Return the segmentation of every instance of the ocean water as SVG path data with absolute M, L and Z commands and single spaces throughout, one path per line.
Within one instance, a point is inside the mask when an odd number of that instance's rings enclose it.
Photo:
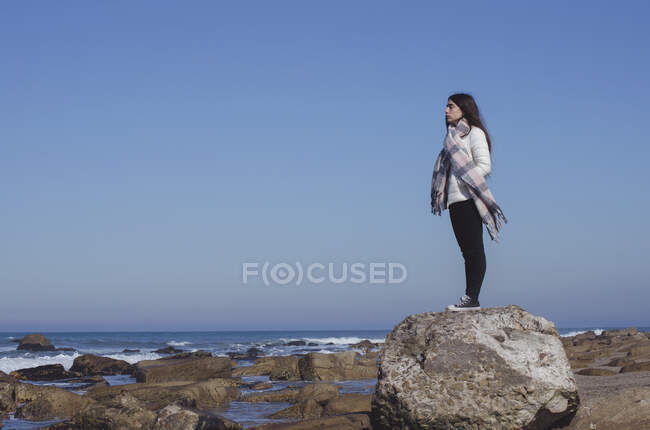
M 353 349 L 351 345 L 366 339 L 376 343 L 383 343 L 391 329 L 379 330 L 331 330 L 309 331 L 202 331 L 180 332 L 41 332 L 58 348 L 73 348 L 74 351 L 26 352 L 16 350 L 17 342 L 29 332 L 0 332 L 0 370 L 6 373 L 23 368 L 59 363 L 68 371 L 75 358 L 84 354 L 95 354 L 124 360 L 132 364 L 145 359 L 156 359 L 168 355 L 153 352 L 158 349 L 171 346 L 186 351 L 206 350 L 217 356 L 226 356 L 228 352 L 244 353 L 251 347 L 257 348 L 268 356 L 299 354 L 311 352 L 331 353 Z M 268 422 L 279 422 L 264 417 L 290 405 L 277 403 L 250 404 L 243 402 L 232 402 L 229 408 L 217 411 L 227 418 L 237 421 L 248 427 Z M 341 392 L 372 393 L 377 379 L 361 381 L 340 381 Z M 32 422 L 10 418 L 4 424 L 3 430 L 36 429 L 48 423 Z M 603 330 L 621 329 L 626 327 L 558 327 L 561 336 L 572 336 L 592 329 L 599 335 Z M 44 385 L 55 385 L 83 395 L 78 385 L 54 381 L 33 383 Z M 135 383 L 134 378 L 119 375 L 104 377 L 112 385 Z M 270 381 L 273 385 L 272 391 L 289 386 L 299 386 L 306 382 L 296 381 Z M 268 381 L 266 376 L 242 378 L 247 381 Z M 286 345 L 291 341 L 305 341 L 308 345 L 294 346 Z M 241 360 L 239 365 L 251 365 L 252 361 Z M 650 331 L 650 327 L 636 327 L 641 331 Z M 136 352 L 123 352 L 124 349 L 139 350 Z

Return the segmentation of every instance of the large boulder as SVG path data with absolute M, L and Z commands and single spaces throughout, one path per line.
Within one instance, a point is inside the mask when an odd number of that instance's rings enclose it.
M 506 307 L 490 308 L 469 312 L 432 312 L 409 316 L 388 335 L 381 357 L 377 387 L 373 395 L 371 416 L 374 430 L 423 429 L 457 429 L 496 428 L 506 430 L 526 428 L 540 430 L 570 419 L 576 413 L 579 403 L 577 387 L 557 330 L 553 323 L 541 317 L 534 316 L 518 306 L 511 305 Z
M 144 360 L 137 363 L 135 375 L 137 382 L 151 382 L 184 381 L 198 381 L 213 378 L 230 378 L 232 375 L 232 367 L 230 358 L 226 357 L 204 357 L 200 358 L 167 359 L 149 360 Z
M 20 340 L 18 345 L 17 350 L 42 351 L 51 351 L 55 350 L 55 348 L 50 341 L 44 335 L 40 334 L 30 334 L 25 336 Z
M 132 375 L 135 370 L 135 366 L 123 360 L 114 359 L 109 357 L 99 356 L 91 354 L 85 354 L 75 358 L 69 372 L 76 372 L 80 375 L 90 376 L 93 375 L 112 375 L 121 374 Z

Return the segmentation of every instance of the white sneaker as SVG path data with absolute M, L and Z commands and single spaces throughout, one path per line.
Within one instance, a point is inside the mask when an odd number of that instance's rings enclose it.
M 463 295 L 460 299 L 459 304 L 451 305 L 447 306 L 446 311 L 465 311 L 480 310 L 480 304 L 478 300 L 473 300 L 467 295 Z

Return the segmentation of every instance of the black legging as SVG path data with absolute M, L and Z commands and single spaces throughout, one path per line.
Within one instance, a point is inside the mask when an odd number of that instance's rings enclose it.
M 452 203 L 449 207 L 450 217 L 455 236 L 460 247 L 465 263 L 466 285 L 466 289 L 465 293 L 473 299 L 478 299 L 479 294 L 486 270 L 486 258 L 484 250 L 483 237 L 483 224 L 473 199 Z

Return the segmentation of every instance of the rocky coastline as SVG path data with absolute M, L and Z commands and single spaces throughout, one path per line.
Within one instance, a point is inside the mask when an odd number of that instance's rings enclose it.
M 276 403 L 288 406 L 267 416 L 278 422 L 246 427 L 253 430 L 354 429 L 404 429 L 563 428 L 568 430 L 637 429 L 650 428 L 650 333 L 637 331 L 634 327 L 597 334 L 592 331 L 569 337 L 560 337 L 553 323 L 513 305 L 467 313 L 433 312 L 408 316 L 390 333 L 383 345 L 366 341 L 352 346 L 359 350 L 325 354 L 317 352 L 286 356 L 264 356 L 252 347 L 246 354 L 235 353 L 217 357 L 206 351 L 169 351 L 169 356 L 155 360 L 142 360 L 134 364 L 121 360 L 88 354 L 77 357 L 68 371 L 58 364 L 16 370 L 8 374 L 0 372 L 0 420 L 11 416 L 32 421 L 61 421 L 42 428 L 51 430 L 74 429 L 147 429 L 172 430 L 243 429 L 242 424 L 222 416 L 231 403 Z M 337 381 L 374 380 L 378 381 L 372 394 L 342 393 Z M 17 348 L 43 350 L 55 348 L 43 335 L 35 334 L 23 337 Z M 82 385 L 83 395 L 53 386 L 32 384 L 36 381 L 73 381 Z M 129 375 L 136 383 L 111 386 L 104 376 Z M 253 365 L 243 366 L 239 360 L 254 360 Z M 249 377 L 259 377 L 264 380 L 251 381 Z M 281 381 L 285 388 L 274 387 Z

